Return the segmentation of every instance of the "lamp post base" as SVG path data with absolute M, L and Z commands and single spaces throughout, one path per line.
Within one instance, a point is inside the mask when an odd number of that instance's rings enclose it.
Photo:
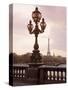
M 34 63 L 41 63 L 41 60 L 42 58 L 39 50 L 33 50 L 33 52 L 31 58 L 31 62 Z

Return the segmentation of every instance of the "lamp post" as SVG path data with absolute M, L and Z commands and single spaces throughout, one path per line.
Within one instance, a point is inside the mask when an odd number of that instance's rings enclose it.
M 31 20 L 30 20 L 28 25 L 27 26 L 30 34 L 35 34 L 35 40 L 34 49 L 31 57 L 31 61 L 34 63 L 40 63 L 41 62 L 41 58 L 42 58 L 40 54 L 38 42 L 38 35 L 39 33 L 43 33 L 46 26 L 46 24 L 44 20 L 44 17 L 43 19 L 41 13 L 39 12 L 37 7 L 36 6 L 35 11 L 32 12 L 32 18 L 35 23 L 35 28 L 33 28 L 33 25 Z M 40 23 L 41 30 L 39 28 L 39 24 L 38 26 L 39 23 L 39 21 Z M 41 19 L 42 18 L 42 21 L 41 22 L 40 22 Z

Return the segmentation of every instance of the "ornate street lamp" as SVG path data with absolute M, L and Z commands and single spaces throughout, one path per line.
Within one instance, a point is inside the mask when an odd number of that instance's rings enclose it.
M 32 16 L 33 20 L 35 23 L 35 28 L 33 30 L 33 25 L 31 20 L 30 20 L 28 25 L 27 26 L 30 34 L 35 34 L 35 40 L 34 49 L 32 54 L 31 59 L 33 63 L 40 63 L 41 62 L 41 58 L 42 58 L 40 54 L 38 42 L 37 37 L 38 39 L 38 34 L 41 33 L 43 33 L 46 27 L 46 22 L 45 24 L 44 17 L 43 19 L 41 13 L 39 12 L 37 6 L 35 10 L 35 11 L 32 12 Z M 39 27 L 38 23 L 39 23 L 40 22 L 41 29 L 40 31 Z M 41 19 L 42 17 L 42 19 L 41 23 L 40 21 Z

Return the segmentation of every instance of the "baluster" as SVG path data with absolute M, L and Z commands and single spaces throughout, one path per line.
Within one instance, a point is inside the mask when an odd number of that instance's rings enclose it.
M 55 71 L 55 80 L 57 80 L 57 71 Z
M 23 69 L 23 78 L 25 78 L 25 69 Z
M 61 71 L 59 71 L 59 80 L 61 80 Z
M 19 77 L 19 66 L 18 68 L 18 79 Z
M 51 80 L 53 80 L 53 74 L 54 74 L 52 70 L 51 72 Z
M 51 71 L 49 71 L 50 73 L 50 81 L 51 79 Z
M 65 81 L 65 72 L 63 70 L 63 81 Z
M 17 67 L 15 67 L 16 71 L 16 79 L 17 77 Z
M 22 68 L 22 80 L 23 78 L 23 66 Z
M 21 79 L 21 66 L 19 72 L 19 76 Z
M 14 79 L 16 76 L 15 67 L 13 68 L 14 70 L 14 77 L 13 75 Z
M 16 79 L 17 77 L 17 67 L 15 68 L 16 70 Z
M 22 77 L 22 66 L 21 68 L 21 79 Z
M 19 68 L 18 66 L 17 72 L 17 76 L 19 79 Z
M 50 80 L 50 72 L 48 70 L 47 73 L 48 80 Z
M 20 79 L 20 66 L 18 69 L 18 76 Z

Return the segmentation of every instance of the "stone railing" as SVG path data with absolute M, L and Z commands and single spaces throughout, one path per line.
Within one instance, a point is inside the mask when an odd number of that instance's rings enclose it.
M 46 84 L 53 83 L 62 83 L 66 82 L 66 67 L 51 66 L 48 66 L 42 65 L 38 67 L 34 67 L 33 69 L 33 67 L 29 67 L 29 65 L 24 65 L 26 66 L 20 65 L 13 65 L 12 70 L 10 70 L 10 76 L 13 77 L 13 82 L 16 82 L 14 81 L 19 82 L 21 81 L 23 83 L 34 84 L 32 83 L 37 84 L 43 84 L 48 83 Z
M 39 83 L 62 83 L 66 82 L 66 67 L 62 67 L 54 66 L 49 66 L 45 67 L 40 67 L 39 70 L 39 76 L 40 74 L 39 79 Z

